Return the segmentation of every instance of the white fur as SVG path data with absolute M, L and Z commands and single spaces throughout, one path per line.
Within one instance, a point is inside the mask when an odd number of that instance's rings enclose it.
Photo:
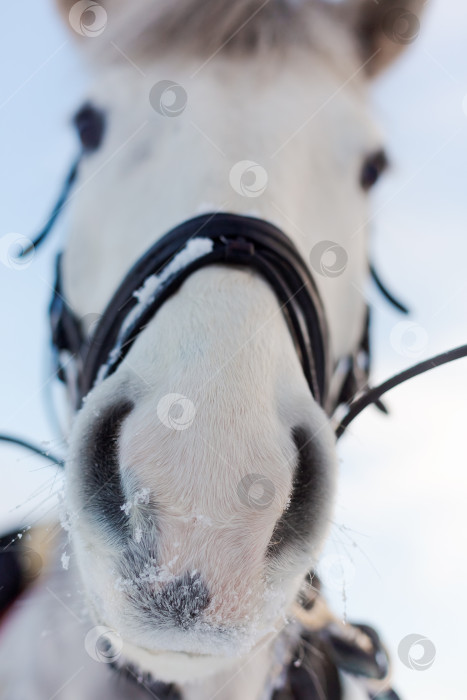
M 168 301 L 136 343 L 124 367 L 91 393 L 75 424 L 69 459 L 69 496 L 77 557 L 85 576 L 84 585 L 97 600 L 101 622 L 121 630 L 122 635 L 147 648 L 180 650 L 195 653 L 222 652 L 231 666 L 230 657 L 248 652 L 262 638 L 283 621 L 283 613 L 296 595 L 301 581 L 300 568 L 291 579 L 278 570 L 269 585 L 264 582 L 264 553 L 275 523 L 285 507 L 290 491 L 295 455 L 290 433 L 295 424 L 305 422 L 316 436 L 332 482 L 334 469 L 332 432 L 324 415 L 311 398 L 283 318 L 271 289 L 253 273 L 211 269 L 195 273 L 184 285 L 185 294 L 179 294 Z M 236 645 L 224 648 L 218 639 L 191 637 L 188 632 L 154 630 L 153 637 L 139 633 L 117 587 L 107 543 L 88 530 L 84 516 L 73 517 L 73 512 L 80 512 L 81 504 L 75 497 L 74 480 L 80 481 L 80 444 L 96 411 L 117 397 L 122 386 L 127 397 L 137 396 L 136 407 L 123 426 L 120 443 L 122 479 L 137 477 L 157 500 L 159 521 L 158 544 L 161 563 L 173 562 L 173 575 L 192 569 L 200 570 L 209 583 L 214 599 L 206 620 L 239 625 L 248 617 L 252 623 L 238 634 Z M 157 419 L 158 400 L 170 391 L 180 393 L 192 400 L 197 414 L 189 429 L 174 433 Z M 277 493 L 272 506 L 263 511 L 249 510 L 238 501 L 237 485 L 244 474 L 261 473 L 273 482 Z M 323 537 L 319 537 L 300 566 L 311 566 Z M 323 508 L 322 529 L 326 528 L 330 502 Z M 80 543 L 94 542 L 91 551 Z M 142 520 L 143 534 L 150 526 Z
M 319 54 L 296 50 L 286 64 L 274 56 L 265 64 L 262 58 L 231 62 L 224 56 L 206 65 L 198 76 L 190 77 L 201 63 L 192 59 L 179 66 L 173 59 L 158 59 L 154 66 L 144 66 L 148 76 L 143 80 L 130 65 L 110 68 L 91 94 L 91 100 L 108 112 L 108 126 L 103 147 L 83 164 L 81 184 L 72 202 L 73 216 L 65 260 L 65 283 L 67 295 L 79 314 L 100 313 L 129 267 L 155 240 L 175 225 L 199 212 L 199 202 L 209 200 L 213 209 L 261 216 L 280 226 L 293 240 L 307 260 L 314 243 L 326 238 L 344 246 L 350 255 L 346 272 L 335 279 L 316 276 L 327 308 L 335 357 L 353 350 L 362 326 L 365 302 L 359 287 L 366 273 L 367 244 L 364 224 L 368 216 L 367 198 L 357 184 L 363 158 L 381 145 L 380 136 L 364 110 L 364 84 L 360 74 L 344 88 L 342 74 L 333 70 Z M 154 112 L 147 98 L 152 84 L 167 77 L 183 85 L 188 95 L 187 109 L 177 118 L 166 118 Z M 268 171 L 268 184 L 263 196 L 253 199 L 236 194 L 229 183 L 229 172 L 235 163 L 248 159 L 256 162 Z M 359 69 L 356 60 L 348 66 L 347 79 Z

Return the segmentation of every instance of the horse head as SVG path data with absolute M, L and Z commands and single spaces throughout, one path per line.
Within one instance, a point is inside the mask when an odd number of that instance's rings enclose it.
M 266 280 L 252 269 L 214 264 L 191 274 L 146 325 L 117 369 L 90 391 L 72 423 L 66 473 L 71 536 L 86 598 L 97 623 L 116 629 L 124 643 L 121 658 L 165 681 L 192 679 L 224 669 L 278 635 L 303 587 L 305 575 L 316 565 L 330 521 L 336 477 L 335 439 L 329 416 L 311 392 L 278 298 Z M 291 239 L 316 280 L 327 319 L 332 367 L 356 350 L 364 329 L 367 305 L 362 290 L 368 271 L 369 191 L 386 165 L 382 135 L 372 119 L 367 97 L 369 83 L 416 35 L 421 2 L 406 0 L 397 3 L 350 0 L 340 3 L 244 0 L 220 1 L 74 3 L 62 0 L 61 7 L 86 56 L 95 81 L 87 96 L 88 121 L 79 133 L 86 149 L 70 211 L 70 228 L 62 265 L 64 294 L 88 335 L 124 275 L 137 259 L 171 227 L 205 212 L 231 212 L 272 222 Z

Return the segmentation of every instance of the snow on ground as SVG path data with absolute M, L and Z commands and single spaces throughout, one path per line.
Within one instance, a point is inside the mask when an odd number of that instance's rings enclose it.
M 336 611 L 352 620 L 370 621 L 381 629 L 395 660 L 396 685 L 407 700 L 459 700 L 465 697 L 464 677 L 467 571 L 465 548 L 467 484 L 465 429 L 467 410 L 467 362 L 462 361 L 396 389 L 387 399 L 392 417 L 384 418 L 372 408 L 354 424 L 340 446 L 341 482 L 332 533 L 320 569 Z M 467 341 L 467 242 L 466 219 L 467 107 L 467 67 L 465 43 L 467 8 L 461 0 L 433 1 L 422 36 L 409 53 L 374 89 L 374 104 L 388 135 L 388 149 L 395 167 L 376 195 L 373 240 L 374 259 L 387 282 L 414 309 L 410 327 L 373 291 L 374 380 L 379 380 L 431 354 Z M 75 152 L 75 142 L 67 122 L 83 92 L 87 81 L 71 49 L 70 42 L 48 0 L 25 0 L 4 6 L 2 13 L 0 112 L 1 237 L 11 232 L 31 235 L 44 218 Z M 1 266 L 0 429 L 37 439 L 59 453 L 61 447 L 47 417 L 43 396 L 50 370 L 46 313 L 51 290 L 53 257 L 60 244 L 57 236 L 32 264 L 19 270 Z M 40 459 L 18 449 L 1 446 L 0 530 L 32 522 L 52 506 L 51 494 L 59 487 L 60 477 Z M 422 671 L 408 668 L 397 656 L 398 644 L 411 633 L 431 640 L 437 652 L 432 666 Z M 413 647 L 413 659 L 422 650 Z

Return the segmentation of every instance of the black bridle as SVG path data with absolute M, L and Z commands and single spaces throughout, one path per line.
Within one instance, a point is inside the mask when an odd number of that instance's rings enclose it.
M 315 399 L 331 416 L 339 405 L 346 404 L 347 412 L 336 427 L 336 438 L 340 437 L 351 422 L 370 404 L 379 404 L 382 396 L 396 386 L 431 369 L 467 356 L 467 345 L 456 348 L 424 361 L 394 376 L 377 387 L 367 388 L 360 394 L 368 379 L 369 355 L 367 326 L 355 356 L 347 358 L 348 369 L 334 398 L 329 396 L 330 383 L 336 370 L 332 362 L 325 312 L 319 292 L 306 264 L 289 238 L 273 224 L 256 218 L 227 213 L 212 213 L 190 219 L 171 230 L 155 243 L 131 268 L 110 301 L 90 339 L 84 334 L 79 320 L 64 300 L 62 292 L 60 256 L 58 260 L 55 290 L 50 309 L 53 344 L 59 358 L 64 351 L 71 354 L 77 365 L 77 371 L 73 373 L 72 392 L 78 408 L 95 383 L 111 375 L 119 366 L 137 338 L 167 299 L 172 296 L 192 273 L 213 263 L 252 268 L 265 278 L 276 294 L 285 318 L 310 389 Z M 138 309 L 138 294 L 153 275 L 162 275 L 192 241 L 211 241 L 211 249 L 179 267 L 158 285 L 149 300 Z M 387 291 L 377 277 L 377 285 L 399 310 L 405 310 Z M 364 369 L 358 369 L 357 355 L 363 355 Z M 132 322 L 123 330 L 125 322 L 136 309 Z M 60 367 L 60 376 L 64 379 L 66 373 Z
M 336 427 L 336 437 L 340 438 L 348 426 L 368 405 L 373 404 L 386 412 L 380 400 L 385 393 L 409 379 L 442 365 L 467 356 L 467 344 L 426 360 L 398 374 L 377 387 L 368 388 L 369 362 L 369 311 L 360 343 L 351 356 L 344 358 L 344 373 L 332 365 L 328 330 L 322 301 L 308 267 L 289 238 L 279 229 L 270 223 L 259 219 L 226 213 L 218 213 L 193 218 L 177 226 L 155 243 L 135 264 L 118 288 L 99 321 L 95 332 L 88 338 L 79 320 L 63 297 L 60 256 L 57 261 L 56 281 L 50 311 L 52 342 L 56 352 L 58 376 L 68 384 L 76 408 L 80 407 L 84 398 L 96 382 L 112 374 L 120 364 L 136 339 L 167 298 L 176 292 L 186 278 L 195 271 L 212 264 L 225 264 L 256 269 L 270 285 L 277 296 L 313 396 L 331 417 L 340 405 L 346 406 L 346 413 Z M 68 199 L 83 156 L 99 148 L 105 124 L 104 116 L 86 103 L 73 119 L 80 135 L 82 151 L 73 164 L 47 222 L 31 244 L 21 252 L 24 257 L 45 240 Z M 172 261 L 196 238 L 211 242 L 210 249 L 165 276 L 148 302 L 139 309 L 136 296 L 151 276 L 169 272 Z M 0 433 L 0 440 L 18 444 L 62 466 L 62 459 L 20 438 Z M 376 285 L 391 304 L 403 313 L 409 312 L 385 287 L 371 265 L 369 271 Z M 76 371 L 72 375 L 61 361 L 65 353 Z
M 314 280 L 299 253 L 288 237 L 271 223 L 255 218 L 228 213 L 212 213 L 190 219 L 172 229 L 147 250 L 129 271 L 106 307 L 89 340 L 84 333 L 79 320 L 63 298 L 60 260 L 58 261 L 55 291 L 50 309 L 53 344 L 59 357 L 65 353 L 72 354 L 77 368 L 72 392 L 78 409 L 83 399 L 96 383 L 114 373 L 121 363 L 137 338 L 167 299 L 175 293 L 186 279 L 197 270 L 214 264 L 252 268 L 266 280 L 275 292 L 294 342 L 306 378 L 315 400 L 324 408 L 327 403 L 331 375 L 329 337 L 323 304 Z M 204 244 L 204 253 L 191 256 L 186 263 L 177 266 L 177 257 L 188 254 L 190 244 L 194 249 L 196 243 Z M 144 289 L 151 281 L 157 286 L 145 302 L 137 301 Z

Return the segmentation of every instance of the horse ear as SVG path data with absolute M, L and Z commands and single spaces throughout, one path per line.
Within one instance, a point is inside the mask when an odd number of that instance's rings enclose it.
M 345 14 L 345 20 L 351 27 L 357 39 L 362 58 L 365 63 L 367 74 L 371 77 L 375 76 L 388 66 L 411 44 L 416 40 L 420 31 L 420 19 L 427 0 L 348 0 L 341 5 L 341 9 Z
M 103 34 L 107 26 L 108 21 L 114 17 L 125 5 L 126 0 L 54 0 L 67 27 L 76 38 L 95 38 Z

